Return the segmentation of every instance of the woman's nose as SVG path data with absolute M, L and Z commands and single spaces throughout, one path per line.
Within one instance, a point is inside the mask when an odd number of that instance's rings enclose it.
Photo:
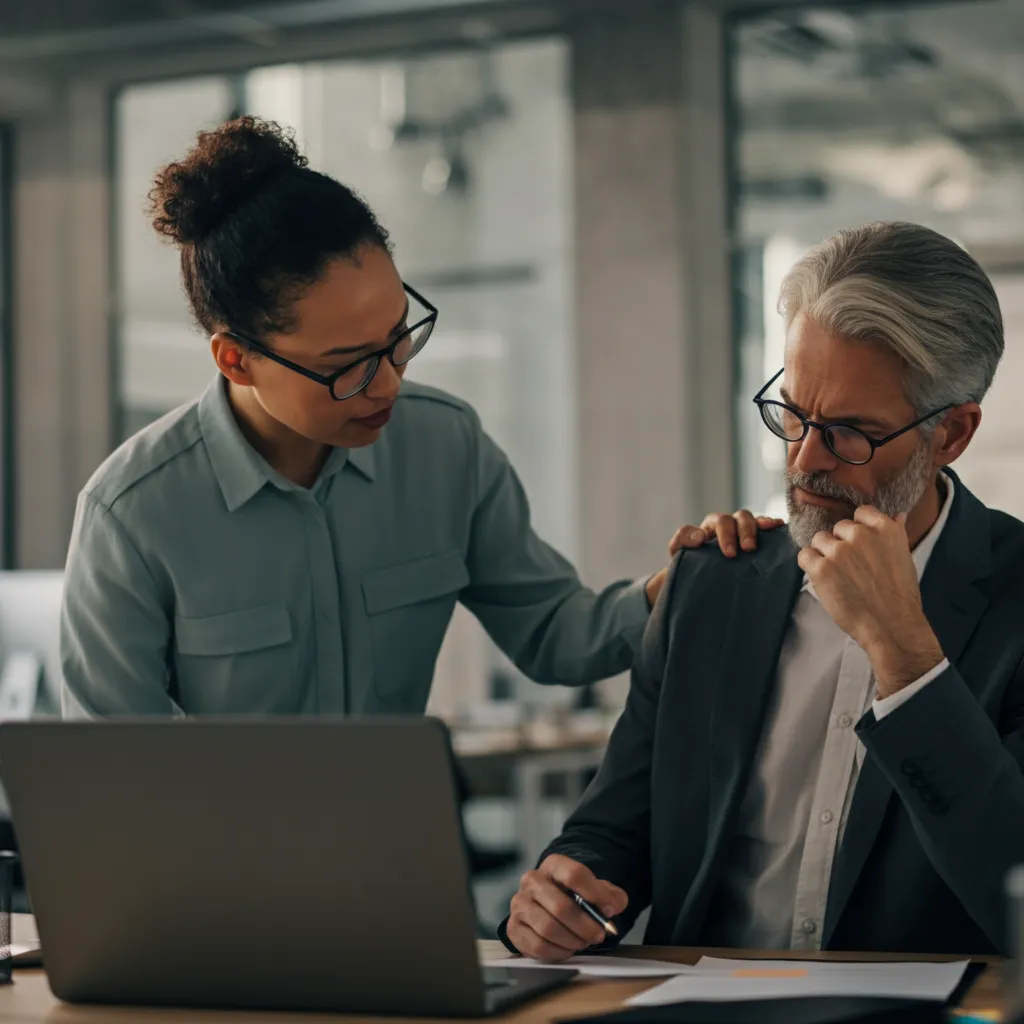
M 399 392 L 401 380 L 401 373 L 387 357 L 381 359 L 376 371 L 373 377 L 365 389 L 368 397 L 383 399 L 394 398 Z

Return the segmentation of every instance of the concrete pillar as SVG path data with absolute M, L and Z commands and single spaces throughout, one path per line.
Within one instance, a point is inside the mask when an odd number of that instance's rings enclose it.
M 573 36 L 574 74 L 578 382 L 583 569 L 594 582 L 658 569 L 666 560 L 666 542 L 678 524 L 697 521 L 708 511 L 733 508 L 733 372 L 727 220 L 724 35 L 721 15 L 700 5 L 674 2 L 593 11 L 578 23 Z
M 12 327 L 12 299 L 13 281 L 11 264 L 11 205 L 10 184 L 13 172 L 12 135 L 7 125 L 0 123 L 0 568 L 6 568 L 13 564 L 14 553 L 13 490 L 13 412 L 11 405 L 13 390 Z
M 77 491 L 110 449 L 112 359 L 109 338 L 109 105 L 103 89 L 68 87 L 50 105 L 15 125 L 15 172 L 13 188 L 13 310 L 15 521 L 14 565 L 18 568 L 50 568 L 63 566 Z

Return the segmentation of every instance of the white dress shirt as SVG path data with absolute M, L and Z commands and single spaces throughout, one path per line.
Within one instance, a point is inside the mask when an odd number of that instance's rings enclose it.
M 887 698 L 872 701 L 874 686 L 871 666 L 865 652 L 833 622 L 805 577 L 784 642 L 756 758 L 726 860 L 708 931 L 711 943 L 745 948 L 819 950 L 833 864 L 845 826 L 865 750 L 853 728 L 870 705 L 879 720 L 907 701 L 949 666 L 946 659 L 917 681 Z M 941 475 L 947 491 L 938 520 L 913 551 L 919 581 L 948 518 L 955 488 L 951 477 Z

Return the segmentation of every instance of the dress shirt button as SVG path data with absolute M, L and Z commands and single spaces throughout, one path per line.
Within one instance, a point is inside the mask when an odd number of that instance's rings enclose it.
M 838 717 L 837 723 L 840 728 L 848 728 L 853 724 L 853 719 L 851 715 L 847 713 L 843 713 Z
M 817 926 L 815 920 L 808 918 L 803 921 L 801 926 L 804 933 L 810 935 L 815 933 Z
M 824 824 L 828 824 L 832 822 L 833 818 L 833 813 L 829 810 L 823 810 L 820 815 L 820 821 Z

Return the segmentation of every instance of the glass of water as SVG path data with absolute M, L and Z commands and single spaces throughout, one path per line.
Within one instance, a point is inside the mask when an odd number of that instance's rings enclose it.
M 12 952 L 11 948 L 12 938 L 12 908 L 14 871 L 18 856 L 10 851 L 0 851 L 0 984 L 10 983 L 12 975 Z
M 1008 873 L 1006 884 L 1008 922 L 1009 952 L 1012 959 L 1006 963 L 1005 986 L 1006 995 L 1005 1018 L 1009 1021 L 1017 1021 L 1024 1017 L 1024 865 L 1019 865 Z

